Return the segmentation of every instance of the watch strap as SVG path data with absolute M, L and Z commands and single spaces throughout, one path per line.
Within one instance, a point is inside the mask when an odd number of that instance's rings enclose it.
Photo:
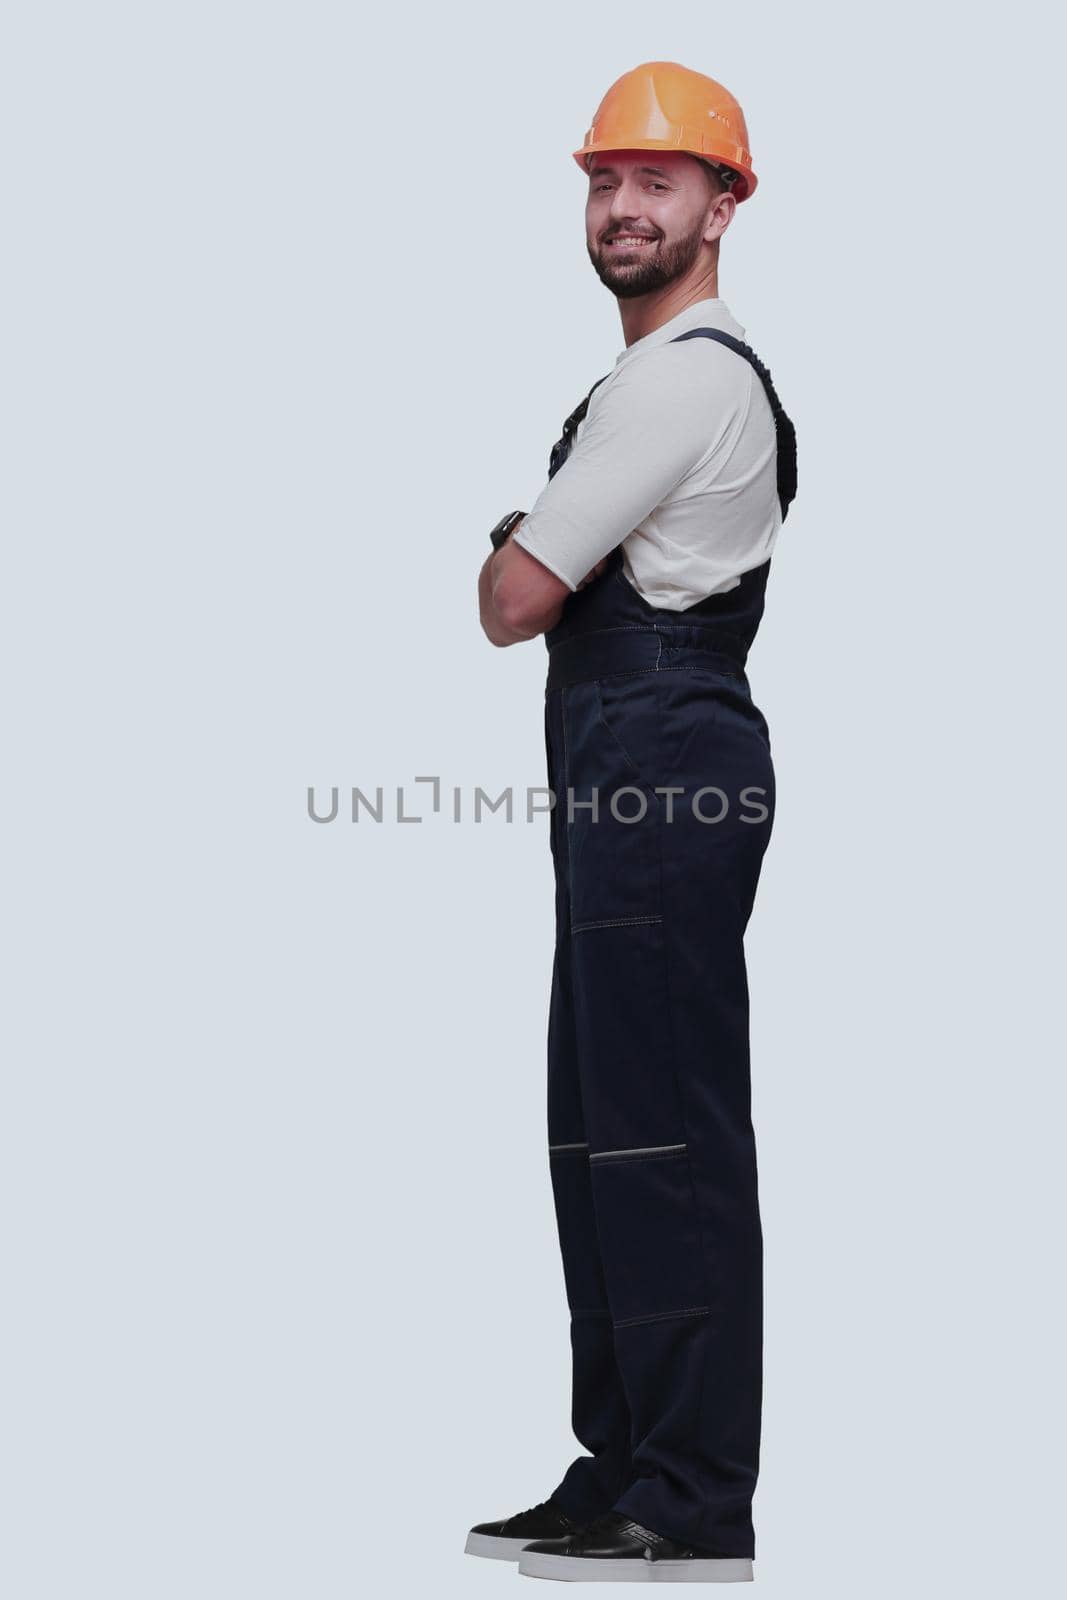
M 527 514 L 521 510 L 515 510 L 504 516 L 493 529 L 490 534 L 490 542 L 495 550 L 499 550 L 503 545 L 518 522 Z

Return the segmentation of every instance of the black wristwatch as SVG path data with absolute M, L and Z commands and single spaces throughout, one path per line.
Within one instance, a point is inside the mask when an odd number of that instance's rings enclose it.
M 499 550 L 505 542 L 516 525 L 526 514 L 523 510 L 514 510 L 503 517 L 492 530 L 490 534 L 490 541 L 495 551 Z

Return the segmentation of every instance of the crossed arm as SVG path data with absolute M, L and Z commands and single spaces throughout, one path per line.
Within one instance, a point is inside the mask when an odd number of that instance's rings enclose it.
M 719 437 L 725 438 L 732 418 L 749 402 L 752 370 L 732 356 L 710 362 L 704 340 L 649 350 L 637 370 L 623 368 L 600 388 L 563 467 L 542 489 L 532 509 L 532 530 L 520 521 L 500 550 L 488 557 L 478 578 L 482 628 L 493 645 L 505 646 L 533 638 L 556 625 L 574 577 L 588 562 L 590 569 L 575 589 L 581 588 L 602 570 L 608 555 L 671 493 Z
M 480 571 L 478 588 L 481 625 L 490 642 L 500 647 L 526 641 L 548 631 L 557 624 L 570 588 L 524 549 L 514 543 L 510 534 L 501 549 L 490 553 Z M 582 588 L 603 569 L 605 556 L 576 587 Z

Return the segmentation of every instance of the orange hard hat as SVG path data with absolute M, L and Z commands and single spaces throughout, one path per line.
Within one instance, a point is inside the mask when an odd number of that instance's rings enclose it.
M 752 169 L 745 118 L 736 99 L 717 81 L 673 62 L 657 61 L 642 64 L 620 77 L 608 90 L 597 109 L 581 149 L 573 153 L 580 166 L 587 171 L 589 155 L 599 151 L 632 149 L 678 151 L 695 155 L 715 166 L 723 165 L 736 174 L 736 179 L 725 178 L 738 203 L 752 196 L 758 181 Z

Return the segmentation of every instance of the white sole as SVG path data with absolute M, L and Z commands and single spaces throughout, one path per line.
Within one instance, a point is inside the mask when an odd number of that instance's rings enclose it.
M 726 1582 L 753 1581 L 752 1560 L 747 1558 L 731 1558 L 672 1560 L 651 1560 L 631 1557 L 602 1559 L 548 1554 L 536 1552 L 523 1552 L 519 1557 L 518 1573 L 527 1576 L 565 1581 L 644 1582 Z
M 469 1532 L 464 1549 L 466 1553 L 489 1559 L 516 1561 L 525 1545 L 533 1541 L 529 1538 L 510 1538 Z

